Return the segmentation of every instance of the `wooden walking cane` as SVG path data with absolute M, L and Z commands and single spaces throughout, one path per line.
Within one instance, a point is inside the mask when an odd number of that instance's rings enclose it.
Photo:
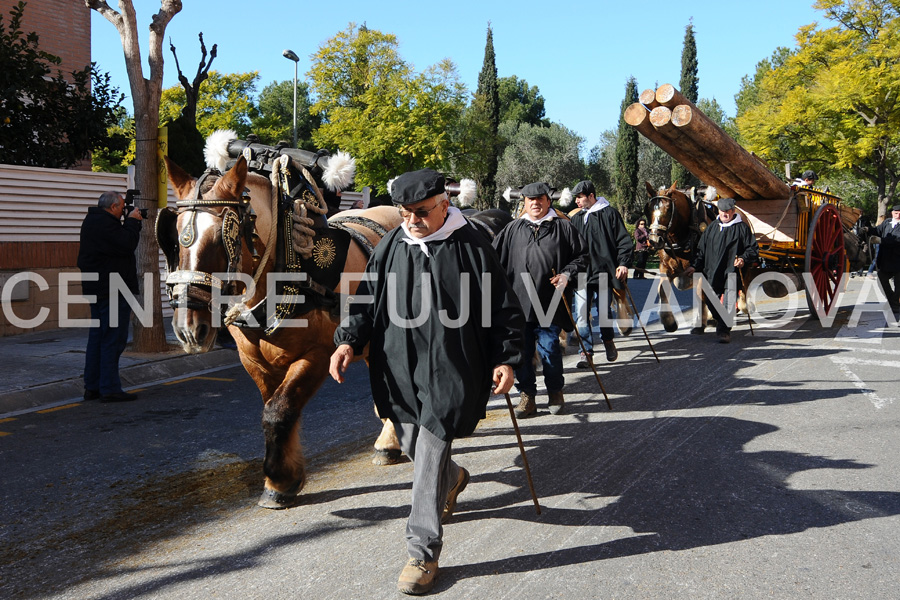
M 755 335 L 753 331 L 752 323 L 752 319 L 750 315 L 750 309 L 749 298 L 747 294 L 747 289 L 744 283 L 744 279 L 742 273 L 742 268 L 737 269 L 741 282 L 742 291 L 743 291 L 745 295 L 745 301 L 747 304 L 748 318 L 748 322 L 751 334 L 751 335 Z
M 645 336 L 647 342 L 658 364 L 660 361 L 651 342 L 644 326 L 641 320 L 640 315 L 635 303 L 632 295 L 628 286 L 627 282 L 624 282 L 624 286 L 633 309 L 637 318 L 639 324 Z
M 515 415 L 511 399 L 509 393 L 506 393 L 505 396 L 520 451 L 527 479 L 537 514 L 541 515 L 541 510 L 537 496 L 535 491 L 531 474 L 520 432 Z
M 594 365 L 591 354 L 587 353 L 581 337 L 577 329 L 577 325 L 574 319 L 571 309 L 566 301 L 565 297 L 563 294 L 562 301 L 573 325 L 573 332 L 578 340 L 582 352 L 585 356 L 594 374 L 600 388 L 603 394 L 609 409 L 612 410 L 611 403 Z M 590 308 L 588 305 L 588 317 L 590 322 Z M 556 275 L 555 269 L 553 272 L 554 276 Z

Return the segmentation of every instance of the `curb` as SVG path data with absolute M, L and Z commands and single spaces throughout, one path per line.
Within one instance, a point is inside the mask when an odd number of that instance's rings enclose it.
M 241 365 L 237 351 L 228 349 L 218 349 L 204 354 L 190 355 L 179 355 L 149 360 L 120 369 L 120 375 L 124 389 L 132 389 L 163 380 L 204 370 Z M 0 394 L 0 416 L 6 413 L 23 413 L 52 404 L 60 404 L 66 401 L 80 401 L 84 391 L 81 376 L 33 386 Z

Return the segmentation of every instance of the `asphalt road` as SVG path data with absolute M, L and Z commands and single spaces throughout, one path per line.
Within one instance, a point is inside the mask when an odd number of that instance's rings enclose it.
M 740 318 L 730 345 L 716 344 L 714 335 L 666 334 L 656 322 L 648 329 L 661 362 L 657 364 L 639 330 L 619 342 L 620 360 L 599 370 L 615 410 L 609 412 L 591 372 L 575 370 L 576 354 L 566 356 L 566 414 L 552 417 L 539 393 L 539 416 L 519 422 L 543 513 L 536 516 L 504 399 L 493 398 L 487 418 L 472 437 L 454 443 L 456 458 L 473 476 L 446 533 L 437 592 L 443 598 L 623 598 L 630 599 L 833 598 L 894 599 L 900 586 L 900 411 L 897 379 L 900 330 L 870 311 L 852 328 L 851 296 L 829 330 L 810 320 L 804 307 L 780 329 L 757 322 L 753 336 Z M 395 581 L 405 560 L 403 529 L 408 509 L 412 464 L 375 468 L 369 451 L 381 424 L 374 416 L 364 367 L 355 364 L 344 386 L 328 382 L 304 412 L 303 437 L 310 473 L 302 505 L 286 511 L 267 511 L 254 505 L 262 487 L 260 397 L 246 373 L 235 368 L 146 388 L 137 402 L 114 405 L 85 403 L 19 416 L 1 426 L 0 454 L 0 598 L 260 598 L 398 598 Z M 648 283 L 633 282 L 636 300 L 642 304 Z M 770 302 L 760 308 L 777 317 L 782 305 Z

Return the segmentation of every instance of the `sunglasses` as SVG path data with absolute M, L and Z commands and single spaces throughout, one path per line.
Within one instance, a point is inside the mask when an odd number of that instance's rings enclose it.
M 439 205 L 440 205 L 441 201 L 439 199 L 432 207 L 428 209 L 423 208 L 419 208 L 412 211 L 409 211 L 401 207 L 399 209 L 399 213 L 403 219 L 407 219 L 414 214 L 417 218 L 422 219 L 427 218 L 430 213 Z

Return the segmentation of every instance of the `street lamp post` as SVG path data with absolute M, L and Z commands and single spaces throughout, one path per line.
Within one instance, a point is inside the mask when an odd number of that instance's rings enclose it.
M 286 49 L 282 52 L 284 57 L 294 62 L 295 68 L 293 94 L 293 147 L 297 148 L 298 139 L 297 138 L 297 73 L 299 57 L 296 53 L 289 49 Z

